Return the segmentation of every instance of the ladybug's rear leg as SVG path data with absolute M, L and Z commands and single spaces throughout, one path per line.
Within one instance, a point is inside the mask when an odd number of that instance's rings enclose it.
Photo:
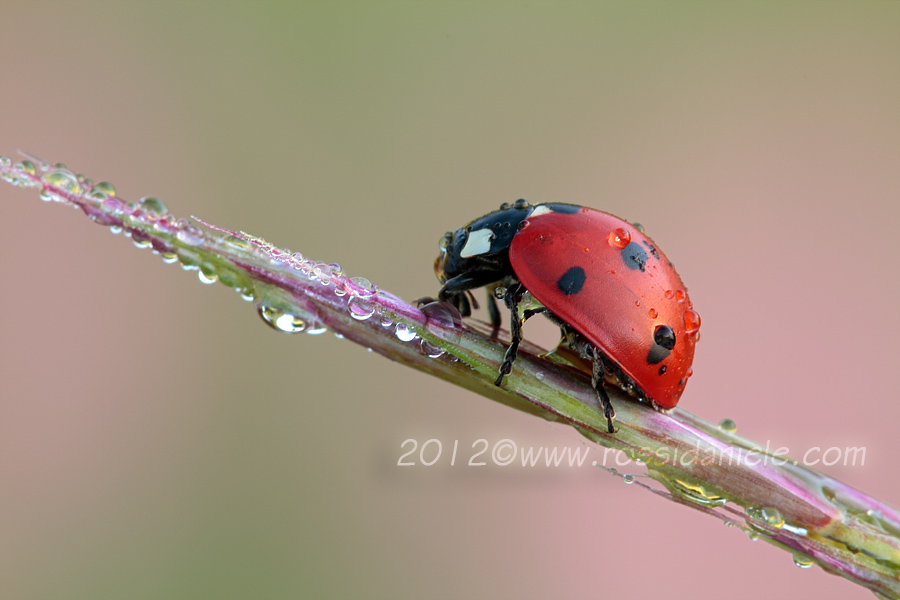
M 592 384 L 597 393 L 606 418 L 608 422 L 608 433 L 613 434 L 617 432 L 613 425 L 613 420 L 615 417 L 615 412 L 610 399 L 604 387 L 604 373 L 605 369 L 601 351 L 592 346 L 592 357 L 593 361 L 592 374 Z

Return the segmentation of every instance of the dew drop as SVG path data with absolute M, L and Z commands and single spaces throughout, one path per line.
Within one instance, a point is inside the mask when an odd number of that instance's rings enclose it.
M 444 352 L 441 348 L 430 342 L 424 339 L 422 339 L 420 343 L 421 348 L 424 354 L 430 358 L 438 358 L 444 354 Z
M 609 245 L 619 249 L 623 249 L 628 246 L 631 241 L 630 233 L 625 228 L 616 228 L 610 232 L 607 238 Z
M 145 213 L 150 219 L 158 219 L 158 218 L 169 214 L 168 209 L 162 201 L 154 197 L 143 197 L 137 203 L 136 207 Z
M 445 327 L 454 328 L 462 326 L 462 318 L 458 310 L 454 307 L 448 304 L 440 302 L 433 302 L 423 306 L 420 309 L 425 316 L 428 323 Z
M 32 161 L 28 160 L 24 160 L 17 163 L 14 168 L 21 173 L 27 175 L 35 176 L 37 171 L 36 167 Z
M 672 300 L 675 296 L 675 293 L 671 290 L 666 290 L 664 294 L 666 299 Z
M 748 518 L 776 529 L 781 529 L 785 523 L 783 516 L 778 509 L 769 507 L 751 507 L 746 510 Z
M 719 423 L 718 427 L 722 430 L 728 433 L 735 433 L 737 428 L 736 424 L 733 420 L 729 418 L 725 418 Z
M 635 476 L 631 474 L 625 474 L 623 477 L 623 482 L 630 485 L 630 484 L 634 483 L 635 479 Z
M 255 301 L 255 294 L 252 288 L 246 287 L 247 288 L 238 289 L 242 299 L 246 301 Z
M 195 246 L 201 244 L 204 240 L 202 230 L 195 225 L 183 219 L 181 219 L 174 224 L 178 230 L 176 234 L 177 239 L 183 243 L 190 246 Z
M 328 331 L 328 328 L 324 325 L 318 322 L 312 322 L 309 326 L 305 332 L 309 335 L 320 335 Z
M 219 278 L 217 274 L 213 268 L 209 265 L 204 264 L 199 268 L 198 273 L 198 278 L 202 284 L 213 284 L 217 282 Z
M 684 290 L 676 290 L 675 295 L 676 300 L 680 302 L 684 301 L 686 297 L 686 294 Z
M 11 160 L 9 157 L 5 156 L 0 156 L 0 166 L 8 166 L 11 164 Z
M 55 169 L 44 174 L 41 179 L 44 184 L 55 187 L 70 194 L 77 195 L 81 193 L 81 186 L 73 173 L 64 169 Z M 65 202 L 68 200 L 63 196 L 59 195 L 50 190 L 44 189 L 43 192 L 49 197 L 48 200 L 54 200 L 60 202 Z
M 101 181 L 94 185 L 93 188 L 95 190 L 103 193 L 110 197 L 115 197 L 117 194 L 115 187 L 110 183 L 105 181 Z
M 545 378 L 545 374 L 542 372 L 537 372 L 535 375 L 536 379 L 540 380 L 538 381 L 543 381 Z
M 352 297 L 348 304 L 348 308 L 352 317 L 357 320 L 368 320 L 375 312 L 375 305 L 372 303 L 357 297 Z
M 406 324 L 402 323 L 397 323 L 395 330 L 395 335 L 400 341 L 407 342 L 414 340 L 417 336 L 413 330 L 409 328 Z
M 640 232 L 643 233 L 645 232 L 645 228 L 642 224 L 638 222 L 634 222 L 633 224 L 632 222 L 632 226 Z
M 176 253 L 172 252 L 173 253 L 161 253 L 161 257 L 164 263 L 168 264 L 172 264 L 177 262 L 178 258 Z
M 152 243 L 146 235 L 138 231 L 134 231 L 136 232 L 132 232 L 132 240 L 133 244 L 136 248 L 143 249 L 151 247 Z
M 655 308 L 651 308 L 648 312 L 649 315 L 651 319 L 656 319 L 658 316 L 658 312 Z
M 336 286 L 334 290 L 335 295 L 339 297 L 344 297 L 347 293 L 347 292 L 345 288 L 341 286 Z
M 222 242 L 233 247 L 248 250 L 250 249 L 250 245 L 248 241 L 233 235 L 229 234 L 222 239 Z
M 258 312 L 260 316 L 265 322 L 278 331 L 286 333 L 298 333 L 303 332 L 306 328 L 306 322 L 301 318 L 271 306 L 261 303 L 258 307 Z
M 796 566 L 802 569 L 809 569 L 815 564 L 813 559 L 807 556 L 800 553 L 793 553 L 793 561 Z
M 691 309 L 684 310 L 684 316 L 685 332 L 689 335 L 696 334 L 699 330 L 701 322 L 700 315 L 695 311 Z
M 507 287 L 499 286 L 495 288 L 493 295 L 498 300 L 503 300 L 507 292 Z
M 109 228 L 110 232 L 115 235 L 120 234 L 123 230 L 124 229 L 120 226 L 116 226 L 114 225 Z
M 349 280 L 361 288 L 360 295 L 365 296 L 374 294 L 377 290 L 376 286 L 370 282 L 367 278 L 363 277 L 353 277 Z
M 388 317 L 386 316 L 382 316 L 381 321 L 381 325 L 384 327 L 389 327 L 393 325 L 393 321 Z

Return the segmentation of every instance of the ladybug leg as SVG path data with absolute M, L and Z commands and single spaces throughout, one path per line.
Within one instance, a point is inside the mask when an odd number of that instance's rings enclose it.
M 592 371 L 592 384 L 597 393 L 606 418 L 608 423 L 608 433 L 613 434 L 617 431 L 612 423 L 615 416 L 615 412 L 610 399 L 604 387 L 604 364 L 599 350 L 593 346 L 592 351 L 593 364 Z
M 517 355 L 517 350 L 522 338 L 521 330 L 522 322 L 518 310 L 518 304 L 521 300 L 524 290 L 520 284 L 515 284 L 508 287 L 507 292 L 504 297 L 505 304 L 510 309 L 511 317 L 510 331 L 511 335 L 510 345 L 507 349 L 503 362 L 499 370 L 499 375 L 495 382 L 495 385 L 502 386 L 503 377 L 511 372 L 512 367 Z
M 487 297 L 486 306 L 492 328 L 492 338 L 496 337 L 501 324 L 501 318 L 497 303 L 492 290 L 488 287 L 486 294 Z

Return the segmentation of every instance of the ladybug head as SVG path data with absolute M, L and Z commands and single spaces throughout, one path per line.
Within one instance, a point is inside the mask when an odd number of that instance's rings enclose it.
M 500 276 L 490 281 L 500 280 L 510 272 L 508 253 L 509 246 L 521 223 L 535 208 L 520 198 L 514 204 L 504 203 L 498 210 L 477 219 L 454 231 L 445 233 L 439 244 L 440 253 L 435 261 L 435 272 L 439 281 L 443 284 L 461 275 L 483 279 L 487 272 L 496 272 Z M 477 287 L 486 283 L 470 286 Z
M 456 306 L 464 316 L 468 314 L 469 302 L 465 295 L 467 290 L 488 285 L 514 275 L 509 260 L 509 246 L 520 225 L 535 208 L 523 200 L 519 200 L 512 204 L 504 203 L 498 210 L 472 221 L 459 229 L 444 234 L 439 244 L 440 252 L 434 263 L 436 276 L 443 286 L 439 298 Z

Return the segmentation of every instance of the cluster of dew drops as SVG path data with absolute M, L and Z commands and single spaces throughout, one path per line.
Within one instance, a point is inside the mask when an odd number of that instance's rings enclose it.
M 270 326 L 280 332 L 319 335 L 329 330 L 323 324 L 290 313 L 274 304 L 259 300 L 252 288 L 233 285 L 232 276 L 216 270 L 212 265 L 201 261 L 199 255 L 187 249 L 168 246 L 156 237 L 152 239 L 139 231 L 125 229 L 121 224 L 128 218 L 153 225 L 160 233 L 173 235 L 186 246 L 197 246 L 209 240 L 197 224 L 187 219 L 175 219 L 162 201 L 154 197 L 145 197 L 136 202 L 126 202 L 118 198 L 115 187 L 109 182 L 95 182 L 83 175 L 73 173 L 63 163 L 51 164 L 33 157 L 14 163 L 8 157 L 0 156 L 0 178 L 11 185 L 27 188 L 39 188 L 42 201 L 65 204 L 82 209 L 94 222 L 108 227 L 112 233 L 130 237 L 137 248 L 150 248 L 167 264 L 181 263 L 185 271 L 197 271 L 199 281 L 205 284 L 220 282 L 234 288 L 244 300 L 256 303 L 258 314 Z M 359 321 L 365 321 L 377 315 L 376 304 L 371 299 L 378 291 L 377 287 L 364 277 L 345 278 L 341 266 L 335 263 L 326 264 L 305 258 L 301 253 L 279 248 L 261 238 L 242 233 L 240 237 L 226 233 L 218 242 L 249 252 L 255 247 L 275 263 L 288 266 L 325 286 L 333 285 L 334 294 L 339 297 L 351 295 L 347 307 L 350 316 Z M 386 316 L 380 316 L 381 327 L 392 327 L 396 338 L 403 342 L 414 342 L 419 337 L 406 323 L 395 323 Z M 423 338 L 419 341 L 423 353 L 433 359 L 444 354 L 443 350 Z M 71 196 L 79 196 L 88 201 L 84 205 L 70 202 Z M 335 332 L 335 337 L 344 338 L 340 333 Z

